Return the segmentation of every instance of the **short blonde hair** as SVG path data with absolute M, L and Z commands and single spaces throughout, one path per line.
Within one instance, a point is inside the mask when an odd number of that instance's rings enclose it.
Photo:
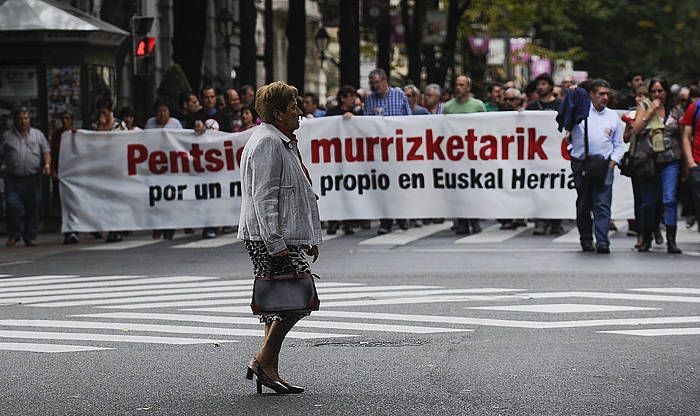
M 288 112 L 289 103 L 293 100 L 295 100 L 298 94 L 298 90 L 294 87 L 282 81 L 277 81 L 261 87 L 257 90 L 255 97 L 255 108 L 262 120 L 270 124 L 275 121 L 274 111 Z

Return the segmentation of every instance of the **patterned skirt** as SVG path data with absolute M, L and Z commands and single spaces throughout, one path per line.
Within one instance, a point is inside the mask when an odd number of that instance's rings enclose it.
M 271 261 L 272 257 L 269 253 L 263 241 L 244 240 L 245 246 L 252 263 L 254 276 L 265 276 L 285 274 L 289 274 L 295 271 L 300 274 L 311 274 L 311 269 L 306 259 L 305 246 L 288 245 L 289 257 L 291 261 L 285 264 Z M 264 313 L 260 315 L 260 322 L 266 324 L 271 323 L 276 320 L 280 321 L 292 319 L 296 321 L 306 316 L 310 315 L 310 312 L 298 311 L 286 312 Z

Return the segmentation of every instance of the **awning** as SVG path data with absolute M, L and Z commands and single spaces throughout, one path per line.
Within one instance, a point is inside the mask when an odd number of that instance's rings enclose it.
M 89 14 L 68 5 L 47 0 L 0 0 L 0 42 L 7 43 L 39 42 L 43 43 L 54 42 L 82 42 L 91 44 L 116 45 L 120 44 L 129 33 L 113 25 L 94 17 Z

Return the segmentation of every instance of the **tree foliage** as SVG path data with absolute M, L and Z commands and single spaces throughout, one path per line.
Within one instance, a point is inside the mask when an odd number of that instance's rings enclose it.
M 648 76 L 661 74 L 673 81 L 684 83 L 698 78 L 700 57 L 700 37 L 697 30 L 700 26 L 700 10 L 696 0 L 670 0 L 654 2 L 644 2 L 624 0 L 591 0 L 584 2 L 573 0 L 548 1 L 542 0 L 473 0 L 462 24 L 462 29 L 468 32 L 468 23 L 486 23 L 490 32 L 498 35 L 505 30 L 516 36 L 534 35 L 538 41 L 531 52 L 554 58 L 574 59 L 577 69 L 587 70 L 591 76 L 604 77 L 619 85 L 626 71 L 637 70 Z
M 467 37 L 477 34 L 475 27 L 484 28 L 491 37 L 499 37 L 506 33 L 512 37 L 531 36 L 536 40 L 529 48 L 529 53 L 554 59 L 572 59 L 577 69 L 588 71 L 590 76 L 605 78 L 620 87 L 626 71 L 637 70 L 648 76 L 661 75 L 673 82 L 685 83 L 697 80 L 700 76 L 700 11 L 697 0 L 665 0 L 654 2 L 643 2 L 627 0 L 590 0 L 583 2 L 576 0 L 445 0 L 429 2 L 429 6 L 451 11 L 450 16 L 457 16 L 456 29 L 458 41 L 447 39 L 441 47 L 440 59 L 434 56 L 432 47 L 420 46 L 410 48 L 409 63 L 411 78 L 415 78 L 417 68 L 425 67 L 429 80 L 444 83 L 447 66 L 453 65 L 455 55 L 463 53 L 455 46 L 466 43 Z M 404 23 L 408 27 L 407 8 L 412 7 L 412 16 L 425 13 L 426 7 L 420 7 L 422 2 L 403 0 L 401 4 Z M 479 65 L 478 58 L 469 51 L 464 51 L 469 66 Z M 409 39 L 420 40 L 420 36 L 409 35 Z M 422 54 L 414 53 L 417 48 Z
M 165 72 L 157 91 L 158 98 L 162 100 L 168 104 L 169 108 L 173 111 L 179 108 L 179 95 L 183 92 L 192 90 L 190 85 L 180 65 L 176 64 L 172 64 Z

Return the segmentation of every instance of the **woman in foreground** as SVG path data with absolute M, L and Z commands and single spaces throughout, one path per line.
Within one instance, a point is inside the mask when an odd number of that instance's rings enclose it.
M 255 131 L 245 146 L 241 160 L 242 202 L 238 236 L 244 243 L 252 262 L 255 278 L 309 275 L 311 271 L 305 255 L 313 256 L 314 263 L 318 257 L 318 246 L 321 242 L 321 230 L 316 197 L 311 186 L 310 177 L 297 147 L 297 139 L 293 132 L 299 127 L 299 119 L 302 113 L 297 104 L 297 88 L 278 81 L 260 88 L 256 94 L 255 108 L 264 122 Z M 251 379 L 256 376 L 258 393 L 263 385 L 279 393 L 302 393 L 304 388 L 291 385 L 281 378 L 278 371 L 279 353 L 285 337 L 298 320 L 310 314 L 311 308 L 285 312 L 259 312 L 261 321 L 265 326 L 265 335 L 262 346 L 247 368 L 247 378 Z

